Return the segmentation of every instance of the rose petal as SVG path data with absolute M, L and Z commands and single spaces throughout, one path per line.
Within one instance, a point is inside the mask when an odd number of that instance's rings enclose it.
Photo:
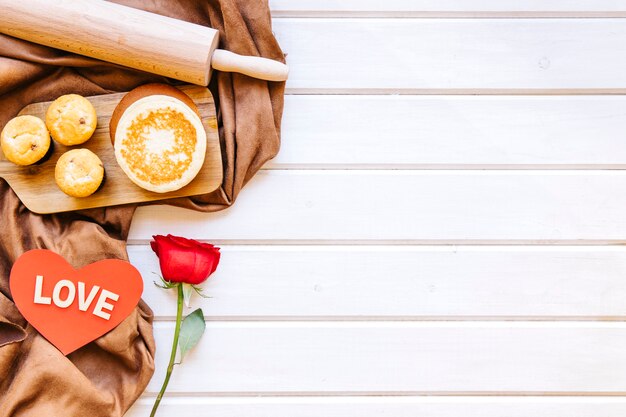
M 204 248 L 208 249 L 212 249 L 216 248 L 213 244 L 207 243 L 200 243 L 200 245 Z M 220 249 L 218 248 L 217 248 L 218 250 Z
M 219 252 L 219 248 L 217 248 L 217 250 L 215 254 L 213 267 L 212 268 L 210 274 L 213 274 L 217 268 L 218 265 L 221 257 L 221 253 Z
M 195 252 L 189 248 L 180 245 L 171 240 L 164 237 L 157 237 L 157 243 L 159 247 L 159 262 L 164 279 L 175 282 L 186 282 L 186 280 L 193 272 L 195 261 Z
M 199 241 L 169 234 L 167 236 L 159 235 L 153 236 L 154 241 L 150 243 L 152 248 L 159 258 L 160 267 L 164 279 L 171 282 L 182 282 L 196 285 L 205 281 L 216 269 L 219 263 L 220 257 L 219 248 L 211 244 L 198 242 Z
M 152 249 L 156 254 L 158 256 L 159 256 L 158 245 L 156 241 L 152 241 L 151 240 L 150 245 Z
M 197 246 L 197 242 L 193 240 L 178 236 L 168 235 L 167 237 L 174 242 L 183 246 L 188 247 L 193 247 Z

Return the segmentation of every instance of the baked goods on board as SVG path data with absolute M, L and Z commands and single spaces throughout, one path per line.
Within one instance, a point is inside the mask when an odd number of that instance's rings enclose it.
M 55 179 L 57 184 L 62 191 L 68 195 L 75 197 L 85 197 L 94 193 L 100 186 L 104 177 L 104 167 L 99 157 L 94 153 L 87 149 L 73 149 L 63 154 L 57 162 L 55 169 Z
M 155 193 L 165 193 L 178 190 L 189 184 L 201 172 L 207 151 L 207 132 L 194 101 L 180 89 L 164 84 L 149 84 L 137 88 L 128 93 L 119 101 L 110 118 L 109 130 L 114 158 L 121 171 L 137 186 Z M 48 153 L 52 154 L 52 164 L 56 160 L 55 153 L 63 153 L 65 149 L 87 141 L 94 133 L 97 122 L 95 109 L 89 100 L 77 94 L 67 94 L 56 99 L 41 111 L 45 116 L 45 121 L 32 115 L 19 116 L 11 120 L 1 133 L 2 149 L 8 159 L 16 164 L 27 165 L 39 161 Z M 101 159 L 89 149 L 72 149 L 59 157 L 54 170 L 54 179 L 61 190 L 70 197 L 85 197 L 95 193 L 102 184 L 105 169 Z M 54 144 L 50 137 L 63 146 L 53 152 L 48 152 Z M 87 146 L 91 149 L 102 149 L 97 146 Z
M 199 172 L 204 162 L 207 141 L 206 132 L 199 115 L 198 109 L 188 96 L 176 88 L 163 84 L 147 84 L 131 91 L 122 99 L 112 114 L 109 129 L 118 164 L 131 181 L 146 190 L 162 193 L 178 190 L 191 182 Z
M 50 105 L 46 113 L 45 123 L 52 137 L 56 141 L 64 145 L 69 146 L 81 144 L 87 141 L 93 134 L 97 125 L 97 118 L 95 110 L 92 104 L 85 98 L 76 94 L 68 94 L 59 97 Z
M 23 115 L 11 119 L 5 126 L 0 134 L 0 143 L 2 151 L 8 160 L 18 165 L 30 165 L 42 159 L 46 154 L 50 147 L 50 135 L 43 121 L 37 117 L 29 115 Z

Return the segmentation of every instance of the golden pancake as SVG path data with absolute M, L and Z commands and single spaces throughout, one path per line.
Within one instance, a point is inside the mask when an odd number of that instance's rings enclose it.
M 114 111 L 109 125 L 117 162 L 126 175 L 137 185 L 147 190 L 162 193 L 178 190 L 191 182 L 202 168 L 206 151 L 206 133 L 196 107 L 189 97 L 176 88 L 158 84 L 150 84 L 138 88 L 127 94 Z

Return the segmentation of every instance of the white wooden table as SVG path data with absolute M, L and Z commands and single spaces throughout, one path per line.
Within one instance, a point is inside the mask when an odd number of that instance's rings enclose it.
M 223 262 L 205 289 L 214 298 L 194 301 L 205 310 L 209 324 L 201 343 L 175 371 L 160 416 L 278 417 L 426 416 L 433 417 L 613 417 L 626 414 L 626 246 L 626 138 L 626 0 L 273 0 L 274 29 L 291 67 L 285 107 L 282 151 L 244 190 L 233 209 L 210 215 L 161 206 L 139 209 L 131 231 L 129 254 L 147 279 L 145 298 L 155 310 L 158 350 L 156 376 L 129 416 L 147 416 L 163 377 L 172 335 L 175 295 L 158 290 L 150 283 L 159 264 L 147 245 L 151 235 L 171 233 L 218 243 L 223 249 Z

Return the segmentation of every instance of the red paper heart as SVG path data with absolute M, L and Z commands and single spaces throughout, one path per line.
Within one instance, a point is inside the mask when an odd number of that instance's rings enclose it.
M 20 256 L 11 269 L 10 288 L 14 302 L 26 320 L 65 355 L 70 353 L 103 335 L 115 327 L 129 315 L 138 303 L 143 290 L 143 281 L 139 272 L 128 262 L 115 259 L 109 259 L 96 262 L 76 270 L 61 256 L 49 250 L 38 249 L 29 251 Z

